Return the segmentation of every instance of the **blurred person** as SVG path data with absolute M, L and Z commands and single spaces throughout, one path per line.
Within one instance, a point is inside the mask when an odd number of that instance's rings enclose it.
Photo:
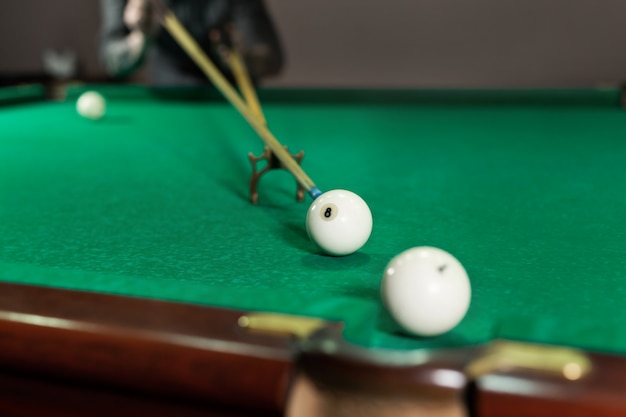
M 160 24 L 160 9 L 154 0 L 101 0 L 101 12 L 102 20 L 100 54 L 107 73 L 116 78 L 129 76 L 149 61 L 148 82 L 153 85 L 197 85 L 210 82 L 192 60 Z M 246 63 L 253 82 L 278 73 L 283 65 L 283 54 L 278 36 L 263 0 L 164 0 L 164 4 L 173 12 L 206 53 L 228 78 L 232 79 L 227 66 L 215 46 L 227 34 L 237 45 Z

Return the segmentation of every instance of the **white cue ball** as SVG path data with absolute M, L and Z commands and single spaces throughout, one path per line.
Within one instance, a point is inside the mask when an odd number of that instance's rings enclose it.
M 76 105 L 77 112 L 83 117 L 94 120 L 98 120 L 104 116 L 106 109 L 106 101 L 102 95 L 94 91 L 89 91 L 82 94 L 78 99 Z
M 306 220 L 306 227 L 310 238 L 327 254 L 338 256 L 349 255 L 359 250 L 367 241 L 371 234 L 373 222 L 370 210 L 364 200 L 355 193 L 345 190 L 338 189 L 326 192 L 315 199 L 308 210 Z
M 405 251 L 393 258 L 386 267 L 383 276 L 381 290 L 383 302 L 392 316 L 406 331 L 421 336 L 435 336 L 446 332 L 455 327 L 464 317 L 469 307 L 471 298 L 471 286 L 467 273 L 459 261 L 447 252 L 433 247 L 416 247 Z

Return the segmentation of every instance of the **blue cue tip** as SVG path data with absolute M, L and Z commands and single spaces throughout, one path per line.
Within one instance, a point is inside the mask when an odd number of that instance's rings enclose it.
M 312 187 L 309 191 L 309 194 L 314 200 L 322 194 L 322 191 L 318 188 L 316 187 Z

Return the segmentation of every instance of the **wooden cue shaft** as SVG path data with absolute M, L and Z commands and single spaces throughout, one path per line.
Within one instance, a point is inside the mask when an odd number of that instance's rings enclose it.
M 168 10 L 165 12 L 162 24 L 165 28 L 195 62 L 232 105 L 238 110 L 285 167 L 289 171 L 294 175 L 296 179 L 314 199 L 322 193 L 312 180 L 279 142 L 262 121 L 257 118 L 219 70 L 191 36 L 172 12 Z
M 236 47 L 232 47 L 228 52 L 228 61 L 243 96 L 250 109 L 259 119 L 263 124 L 267 125 L 259 100 L 242 57 Z

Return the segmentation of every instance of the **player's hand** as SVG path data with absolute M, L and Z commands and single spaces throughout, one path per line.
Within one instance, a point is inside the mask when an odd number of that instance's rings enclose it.
M 125 8 L 123 17 L 125 25 L 128 27 L 131 32 L 135 31 L 139 31 L 145 35 L 152 37 L 156 34 L 159 29 L 160 17 L 156 7 L 151 0 L 129 0 Z

